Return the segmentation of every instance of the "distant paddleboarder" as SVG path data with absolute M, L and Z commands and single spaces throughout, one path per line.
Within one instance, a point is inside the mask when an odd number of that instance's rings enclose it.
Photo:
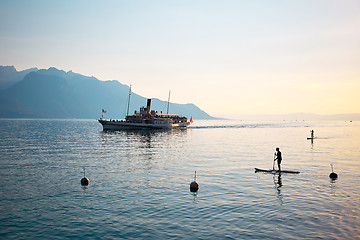
M 312 140 L 314 137 L 314 130 L 312 130 L 310 131 L 311 135 Z
M 274 154 L 274 162 L 277 161 L 279 173 L 281 170 L 281 165 L 280 167 L 282 159 L 282 155 L 279 149 L 280 148 L 276 148 L 276 152 Z

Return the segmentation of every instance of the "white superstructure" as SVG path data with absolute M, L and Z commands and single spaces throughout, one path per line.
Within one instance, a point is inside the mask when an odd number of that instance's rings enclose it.
M 142 107 L 139 112 L 137 111 L 134 112 L 134 115 L 127 115 L 125 120 L 107 120 L 102 118 L 98 120 L 102 125 L 104 130 L 119 130 L 142 129 L 161 129 L 182 128 L 186 128 L 190 123 L 186 117 L 175 114 L 159 114 L 155 111 L 150 111 L 151 99 L 147 99 L 147 107 Z

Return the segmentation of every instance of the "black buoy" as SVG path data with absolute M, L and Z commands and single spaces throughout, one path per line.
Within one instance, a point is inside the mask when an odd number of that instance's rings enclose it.
M 196 182 L 196 170 L 195 172 L 194 181 L 190 183 L 190 191 L 193 192 L 197 192 L 199 188 L 199 184 Z
M 333 169 L 333 165 L 331 162 L 330 166 L 331 165 L 332 172 L 330 173 L 329 177 L 333 180 L 337 179 L 338 175 L 335 173 L 334 173 Z
M 89 185 L 90 180 L 89 179 L 85 177 L 85 167 L 83 167 L 84 171 L 84 176 L 81 180 L 81 185 Z

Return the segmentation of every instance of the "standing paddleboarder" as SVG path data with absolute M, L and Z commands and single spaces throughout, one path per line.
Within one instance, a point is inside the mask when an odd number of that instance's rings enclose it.
M 281 172 L 281 165 L 280 167 L 282 159 L 282 155 L 279 149 L 280 148 L 276 148 L 276 152 L 274 154 L 274 162 L 277 161 L 279 172 Z

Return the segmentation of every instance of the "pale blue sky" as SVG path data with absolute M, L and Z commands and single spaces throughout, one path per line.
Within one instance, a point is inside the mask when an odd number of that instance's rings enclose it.
M 44 68 L 55 67 L 106 80 L 116 79 L 123 83 L 132 85 L 135 92 L 146 97 L 167 100 L 168 90 L 172 91 L 172 101 L 180 103 L 194 103 L 210 114 L 220 117 L 235 117 L 245 114 L 293 113 L 302 112 L 325 114 L 348 113 L 360 113 L 360 1 L 301 0 L 297 1 L 139 1 L 92 1 L 88 0 L 54 1 L 0 1 L 0 65 L 13 65 L 19 70 L 33 67 Z

